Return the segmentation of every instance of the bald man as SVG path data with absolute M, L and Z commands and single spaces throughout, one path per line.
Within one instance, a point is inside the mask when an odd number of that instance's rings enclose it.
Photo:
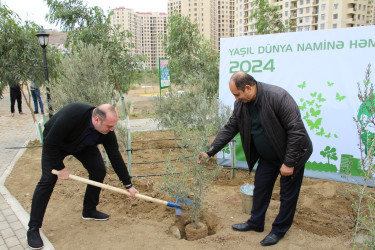
M 235 99 L 233 114 L 229 120 L 216 137 L 208 152 L 201 152 L 197 161 L 199 164 L 202 159 L 213 156 L 229 143 L 236 134 L 240 133 L 243 149 L 250 172 L 256 163 L 258 163 L 255 175 L 253 201 L 250 219 L 246 222 L 232 225 L 234 231 L 251 231 L 264 232 L 265 217 L 271 198 L 274 185 L 280 173 L 280 210 L 272 225 L 271 232 L 259 243 L 263 246 L 275 245 L 286 233 L 292 225 L 293 219 L 302 182 L 305 165 L 313 150 L 312 143 L 304 126 L 298 106 L 288 92 L 280 87 L 256 81 L 253 77 L 244 72 L 238 72 L 233 74 L 229 82 L 229 88 Z
M 63 161 L 66 156 L 72 155 L 79 160 L 89 173 L 89 179 L 95 181 L 103 183 L 104 178 L 106 174 L 106 169 L 100 152 L 97 145 L 102 144 L 106 151 L 113 167 L 116 173 L 133 198 L 138 191 L 133 186 L 125 163 L 120 153 L 115 133 L 114 128 L 118 121 L 118 116 L 114 106 L 106 103 L 96 107 L 81 103 L 73 103 L 64 107 L 60 110 L 45 124 L 45 128 L 43 132 L 44 138 L 42 154 L 42 176 L 35 189 L 32 201 L 29 225 L 29 229 L 27 233 L 27 238 L 30 248 L 35 249 L 39 249 L 43 247 L 43 243 L 39 232 L 49 200 L 57 180 L 57 178 L 67 180 L 69 177 L 70 172 L 64 165 Z M 101 189 L 95 186 L 87 185 L 83 203 L 82 219 L 102 221 L 109 219 L 109 215 L 99 211 L 96 208 L 99 202 L 99 196 Z M 50 172 L 54 169 L 59 171 L 58 177 Z

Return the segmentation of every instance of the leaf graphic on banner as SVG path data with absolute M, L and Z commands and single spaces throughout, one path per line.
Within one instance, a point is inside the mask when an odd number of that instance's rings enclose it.
M 306 102 L 304 102 L 302 106 L 297 106 L 301 109 L 299 110 L 303 110 L 302 111 L 306 109 Z
M 327 81 L 328 86 L 330 87 L 334 85 L 334 82 L 331 82 Z
M 330 138 L 331 137 L 331 133 L 327 133 L 329 134 L 325 135 L 326 138 Z
M 299 88 L 304 89 L 306 86 L 306 81 L 304 81 L 301 85 L 297 85 Z
M 316 133 L 316 135 L 321 136 L 323 136 L 325 133 L 323 128 L 322 127 L 320 131 Z
M 312 108 L 311 107 L 310 112 L 313 117 L 317 117 L 320 113 L 321 111 L 320 110 L 316 110 L 316 111 Z
M 319 109 L 321 107 L 323 106 L 321 105 L 320 105 L 317 103 L 315 103 L 316 108 Z
M 336 96 L 336 100 L 340 101 L 340 102 L 345 99 L 346 96 L 340 96 L 340 95 L 337 91 Z
M 322 94 L 320 92 L 317 98 L 319 102 L 323 102 L 327 100 L 324 98 L 322 98 Z
M 306 100 L 307 104 L 310 106 L 312 106 L 314 104 L 315 100 L 309 101 Z
M 311 130 L 315 129 L 319 129 L 319 128 L 321 124 L 322 118 L 317 119 L 314 123 L 312 120 L 308 119 L 306 119 L 307 123 Z
M 316 97 L 317 93 L 318 92 L 313 92 L 315 93 L 310 93 L 310 94 L 312 97 Z
M 310 113 L 306 112 L 306 115 L 302 118 L 306 120 L 308 117 L 309 119 L 309 114 Z
M 335 136 L 333 137 L 338 138 L 338 135 L 336 134 L 333 135 Z

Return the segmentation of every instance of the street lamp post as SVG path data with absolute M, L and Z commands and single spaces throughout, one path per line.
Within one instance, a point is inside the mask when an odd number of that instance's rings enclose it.
M 44 31 L 45 30 L 40 30 L 38 34 L 36 34 L 39 43 L 43 50 L 44 66 L 45 79 L 47 83 L 46 89 L 47 91 L 47 101 L 49 113 L 49 118 L 51 118 L 53 114 L 51 105 L 50 104 L 50 96 L 49 81 L 48 70 L 46 52 L 46 47 L 48 44 L 49 38 L 49 34 Z

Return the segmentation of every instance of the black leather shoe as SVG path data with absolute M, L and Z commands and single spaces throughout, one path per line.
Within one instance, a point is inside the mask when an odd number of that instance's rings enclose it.
M 86 220 L 93 220 L 104 221 L 109 219 L 109 215 L 106 214 L 96 210 L 86 211 L 84 210 L 82 214 L 82 218 Z
M 232 225 L 232 229 L 236 231 L 249 231 L 262 232 L 264 231 L 263 227 L 262 229 L 253 227 L 249 225 L 245 221 L 245 223 L 236 224 Z
M 39 249 L 43 248 L 43 242 L 40 235 L 39 230 L 39 228 L 33 227 L 31 228 L 29 228 L 27 232 L 27 240 L 28 244 L 31 249 Z
M 270 233 L 259 243 L 263 246 L 269 246 L 277 244 L 280 239 L 284 237 L 282 235 L 281 237 L 273 233 Z

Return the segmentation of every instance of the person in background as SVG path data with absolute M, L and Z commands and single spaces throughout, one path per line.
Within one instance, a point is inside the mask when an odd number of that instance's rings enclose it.
M 209 151 L 200 153 L 196 162 L 201 163 L 202 159 L 213 156 L 228 144 L 239 131 L 243 147 L 250 172 L 258 161 L 255 175 L 252 210 L 250 219 L 243 223 L 232 225 L 232 229 L 238 231 L 264 232 L 265 217 L 271 198 L 274 185 L 280 173 L 280 210 L 272 225 L 271 232 L 259 243 L 263 246 L 275 245 L 288 231 L 292 224 L 302 183 L 305 165 L 313 150 L 312 143 L 302 121 L 299 108 L 289 93 L 280 87 L 256 81 L 253 77 L 243 72 L 237 72 L 230 77 L 229 88 L 235 98 L 234 109 L 233 113 L 226 125 L 220 131 L 213 142 Z
M 32 97 L 34 104 L 34 114 L 38 114 L 39 113 L 38 104 L 39 102 L 39 106 L 40 108 L 41 114 L 44 114 L 43 102 L 42 101 L 40 92 L 39 88 L 33 80 L 31 80 L 30 87 Z
M 89 179 L 95 181 L 102 183 L 106 174 L 106 168 L 101 154 L 97 146 L 99 144 L 103 144 L 114 170 L 130 194 L 130 197 L 134 197 L 138 192 L 132 184 L 127 168 L 119 150 L 114 128 L 118 121 L 118 116 L 115 107 L 109 104 L 103 104 L 97 107 L 81 103 L 73 103 L 67 105 L 60 110 L 45 124 L 45 128 L 43 132 L 44 138 L 42 152 L 42 176 L 36 187 L 32 200 L 29 227 L 27 234 L 27 240 L 30 247 L 34 249 L 39 249 L 43 247 L 43 242 L 40 236 L 39 230 L 41 226 L 48 203 L 56 183 L 57 179 L 69 179 L 70 172 L 65 166 L 63 161 L 66 156 L 72 155 L 80 161 L 89 173 Z M 96 208 L 99 202 L 100 188 L 91 185 L 87 185 L 83 203 L 82 218 L 86 220 L 92 220 L 103 221 L 109 219 L 109 215 L 99 211 Z M 51 173 L 52 169 L 59 170 L 58 176 Z
M 11 115 L 13 118 L 15 111 L 15 103 L 17 100 L 18 110 L 19 114 L 24 114 L 22 111 L 22 98 L 21 89 L 19 83 L 11 83 L 10 86 L 10 91 L 11 111 Z

